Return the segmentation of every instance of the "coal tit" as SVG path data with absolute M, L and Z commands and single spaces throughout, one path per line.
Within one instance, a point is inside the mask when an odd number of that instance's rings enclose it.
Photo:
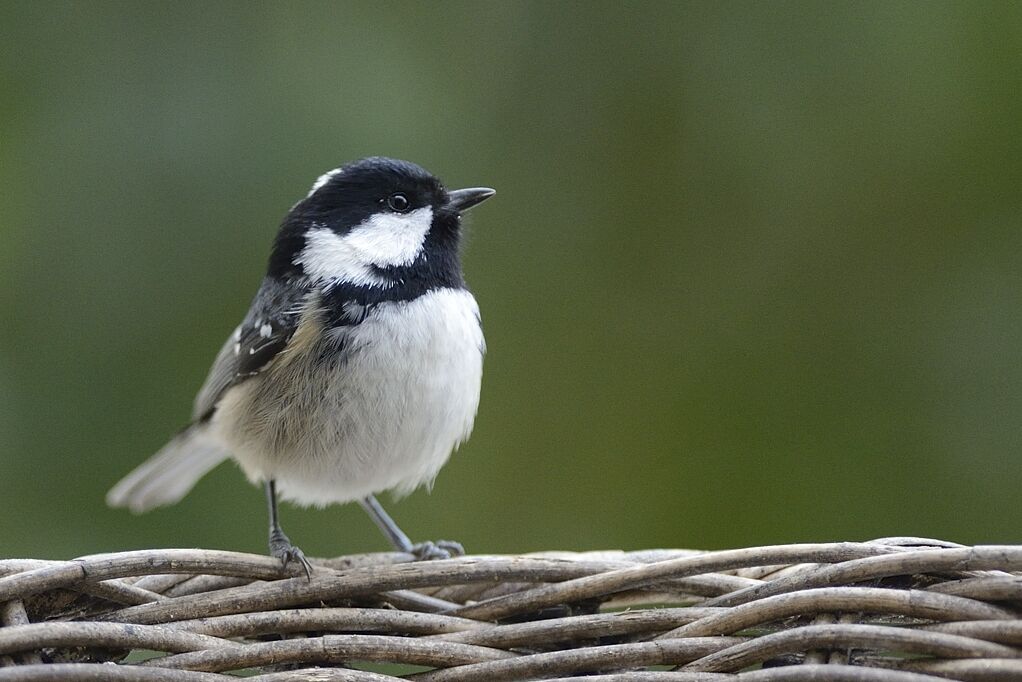
M 306 197 L 290 208 L 273 243 L 266 274 L 246 316 L 220 350 L 194 402 L 191 423 L 157 453 L 118 483 L 107 495 L 108 504 L 139 512 L 179 501 L 201 477 L 227 458 L 233 456 L 251 482 L 265 485 L 270 521 L 269 548 L 285 565 L 296 560 L 310 573 L 309 561 L 281 530 L 277 514 L 277 496 L 305 506 L 358 501 L 397 549 L 425 558 L 446 557 L 463 551 L 456 542 L 412 544 L 375 499 L 375 494 L 388 489 L 403 494 L 432 481 L 451 453 L 470 433 L 479 402 L 484 342 L 477 303 L 465 285 L 460 262 L 461 213 L 495 194 L 491 188 L 447 190 L 438 179 L 416 164 L 376 156 L 354 162 L 319 176 Z

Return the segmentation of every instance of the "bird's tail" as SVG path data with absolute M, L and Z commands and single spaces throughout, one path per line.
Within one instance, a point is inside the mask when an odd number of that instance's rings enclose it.
M 191 490 L 198 480 L 229 456 L 228 452 L 207 433 L 204 425 L 193 425 L 181 432 L 159 451 L 116 484 L 107 494 L 106 501 L 112 507 L 127 507 L 136 514 L 158 507 L 176 503 Z

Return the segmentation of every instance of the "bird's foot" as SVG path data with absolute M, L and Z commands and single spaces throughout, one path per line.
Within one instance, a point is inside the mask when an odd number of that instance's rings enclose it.
M 271 556 L 275 557 L 281 560 L 282 564 L 282 568 L 287 569 L 288 565 L 293 561 L 301 563 L 307 578 L 311 581 L 312 568 L 311 564 L 306 557 L 301 549 L 293 545 L 290 540 L 280 529 L 271 531 L 269 539 L 269 547 Z
M 437 541 L 426 541 L 413 545 L 410 550 L 417 560 L 428 560 L 449 559 L 456 556 L 461 556 L 465 554 L 463 546 L 459 543 L 454 541 L 439 540 Z

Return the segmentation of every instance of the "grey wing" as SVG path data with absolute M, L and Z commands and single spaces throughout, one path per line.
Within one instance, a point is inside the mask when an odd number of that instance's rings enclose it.
M 224 390 L 233 380 L 237 371 L 237 355 L 234 351 L 235 344 L 239 341 L 242 327 L 240 324 L 225 343 L 217 355 L 204 382 L 193 403 L 192 420 L 197 421 L 208 415 Z
M 108 504 L 115 507 L 128 507 L 137 512 L 177 502 L 191 489 L 200 478 L 226 458 L 228 453 L 217 439 L 210 436 L 205 422 L 213 413 L 222 395 L 232 386 L 265 370 L 293 336 L 309 293 L 309 289 L 267 278 L 263 282 L 244 320 L 220 350 L 206 379 L 195 400 L 192 422 L 165 446 L 114 486 L 107 495 Z
M 217 355 L 205 381 L 194 401 L 192 417 L 194 422 L 204 420 L 211 416 L 220 398 L 227 389 L 267 369 L 280 351 L 284 349 L 296 330 L 301 312 L 310 293 L 308 288 L 266 277 L 257 293 L 243 321 L 227 340 Z

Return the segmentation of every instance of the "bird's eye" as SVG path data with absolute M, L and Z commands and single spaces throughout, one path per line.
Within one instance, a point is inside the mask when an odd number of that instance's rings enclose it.
M 410 206 L 410 202 L 404 193 L 396 193 L 389 196 L 387 200 L 387 204 L 390 209 L 396 212 L 404 212 L 408 210 Z

